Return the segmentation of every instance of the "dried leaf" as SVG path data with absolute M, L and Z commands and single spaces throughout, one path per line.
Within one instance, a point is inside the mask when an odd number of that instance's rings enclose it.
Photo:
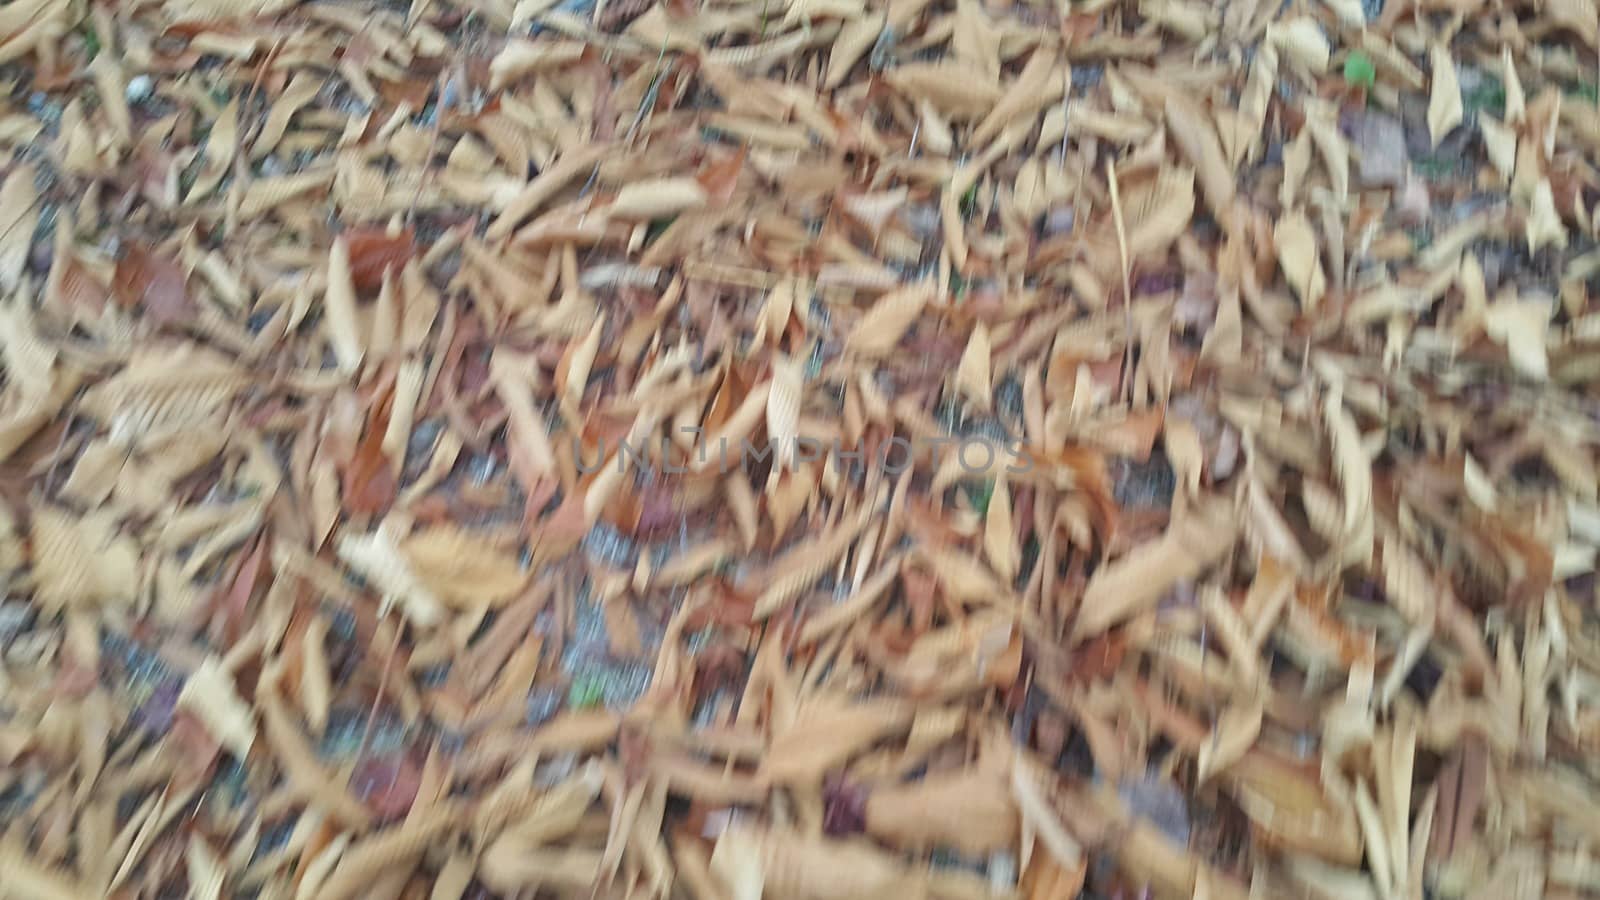
M 1198 777 L 1203 781 L 1241 761 L 1260 734 L 1265 706 L 1258 696 L 1236 702 L 1223 711 L 1209 736 L 1201 745 L 1198 760 Z
M 417 578 L 441 602 L 457 608 L 469 608 L 484 604 L 492 606 L 502 605 L 519 595 L 529 580 L 529 573 L 520 566 L 515 555 L 495 547 L 482 536 L 454 526 L 439 526 L 417 531 L 400 542 L 399 549 Z
M 350 280 L 356 292 L 367 293 L 376 291 L 382 286 L 386 272 L 398 276 L 415 252 L 415 230 L 409 227 L 391 235 L 386 228 L 360 227 L 347 230 L 342 236 L 347 246 Z
M 139 306 L 158 324 L 188 323 L 195 315 L 195 308 L 187 287 L 185 274 L 176 261 L 158 251 L 136 244 L 132 244 L 125 248 L 118 262 L 113 282 L 114 296 L 125 306 Z
M 340 368 L 346 371 L 354 371 L 359 368 L 365 351 L 365 347 L 357 317 L 356 298 L 349 244 L 346 236 L 335 237 L 331 248 L 328 266 L 328 285 L 324 296 L 325 318 L 329 339 Z
M 793 724 L 774 736 L 762 763 L 761 776 L 775 784 L 809 784 L 817 782 L 824 773 L 882 739 L 910 727 L 912 712 L 898 703 L 870 702 L 851 704 L 820 702 L 801 710 Z
M 406 617 L 420 627 L 428 627 L 440 621 L 443 615 L 442 603 L 432 590 L 411 568 L 407 559 L 397 545 L 395 537 L 385 525 L 367 534 L 343 529 L 336 543 L 337 553 L 342 560 L 382 594 L 385 610 L 391 604 L 398 603 Z
M 1519 300 L 1514 296 L 1508 296 L 1492 304 L 1485 314 L 1484 327 L 1489 337 L 1504 347 L 1514 369 L 1525 377 L 1542 380 L 1548 377 L 1549 366 L 1545 340 L 1546 330 L 1552 310 L 1548 301 L 1540 299 Z
M 255 718 L 250 708 L 239 696 L 234 688 L 233 677 L 223 666 L 219 658 L 209 655 L 189 676 L 177 700 L 177 707 L 196 716 L 215 740 L 241 762 L 247 758 L 256 736 Z
M 1074 642 L 1080 642 L 1152 606 L 1178 581 L 1193 578 L 1224 555 L 1233 545 L 1236 534 L 1231 504 L 1212 500 L 1195 508 L 1188 516 L 1172 525 L 1160 540 L 1143 546 L 1096 571 L 1086 586 L 1078 618 L 1072 629 Z
M 1427 119 L 1432 146 L 1436 148 L 1449 132 L 1463 121 L 1464 107 L 1455 67 L 1447 47 L 1441 43 L 1435 43 L 1431 49 L 1431 88 Z
M 704 206 L 708 200 L 706 190 L 694 178 L 676 178 L 631 183 L 622 189 L 607 210 L 612 217 L 629 220 L 650 220 L 666 218 Z
M 1002 772 L 976 769 L 957 774 L 933 775 L 907 785 L 876 788 L 868 795 L 865 806 L 865 828 L 868 834 L 893 845 L 918 847 L 929 846 L 951 847 L 972 854 L 997 852 L 1013 844 L 1018 836 L 1018 815 Z
M 901 288 L 884 295 L 874 305 L 857 323 L 845 341 L 846 351 L 868 358 L 883 356 L 898 346 L 903 336 L 916 320 L 933 296 L 933 287 L 930 283 L 922 282 Z
M 32 165 L 19 165 L 13 169 L 0 186 L 0 289 L 9 294 L 17 289 L 27 262 L 38 219 L 37 203 L 39 198 L 34 184 L 36 175 Z
M 1286 279 L 1294 289 L 1304 309 L 1313 310 L 1318 306 L 1326 290 L 1326 278 L 1319 255 L 1317 240 L 1310 224 L 1301 212 L 1296 211 L 1282 217 L 1275 227 L 1273 236 L 1280 265 Z
M 1276 22 L 1267 27 L 1267 40 L 1294 63 L 1316 76 L 1326 71 L 1330 56 L 1330 48 L 1321 28 L 1313 18 L 1300 17 L 1291 20 Z
M 956 388 L 977 410 L 988 411 L 991 407 L 991 390 L 990 368 L 991 352 L 988 328 L 980 322 L 974 328 L 957 368 L 955 379 Z

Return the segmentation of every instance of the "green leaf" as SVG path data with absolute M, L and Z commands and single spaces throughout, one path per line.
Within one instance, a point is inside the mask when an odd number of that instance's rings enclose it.
M 963 218 L 970 219 L 976 208 L 979 186 L 976 182 L 968 188 L 959 201 L 959 207 Z
M 651 243 L 661 236 L 676 220 L 677 216 L 672 216 L 667 218 L 652 220 L 649 225 L 646 232 L 645 244 Z
M 1376 77 L 1375 67 L 1371 59 L 1363 52 L 1358 50 L 1350 53 L 1345 62 L 1344 69 L 1344 77 L 1347 83 L 1353 87 L 1370 88 L 1374 86 Z

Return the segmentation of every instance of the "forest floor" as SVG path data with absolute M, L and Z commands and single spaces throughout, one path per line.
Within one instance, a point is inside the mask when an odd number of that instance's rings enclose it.
M 749 900 L 1267 898 L 1575 898 L 1600 893 L 1600 481 L 1600 32 L 1594 0 L 1059 0 L 426 0 L 374 2 L 12 0 L 0 17 L 0 547 L 0 898 L 389 898 L 536 897 Z

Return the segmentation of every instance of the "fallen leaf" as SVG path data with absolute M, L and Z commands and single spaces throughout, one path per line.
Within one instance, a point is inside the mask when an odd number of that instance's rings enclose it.
M 1449 132 L 1463 121 L 1464 107 L 1455 67 L 1447 47 L 1441 43 L 1435 43 L 1430 50 L 1431 74 L 1431 88 L 1427 119 L 1432 145 L 1435 149 Z

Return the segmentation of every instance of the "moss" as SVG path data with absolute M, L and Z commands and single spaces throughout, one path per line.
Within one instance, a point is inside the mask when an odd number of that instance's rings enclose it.
M 1496 76 L 1485 74 L 1472 90 L 1463 93 L 1463 104 L 1467 111 L 1472 112 L 1487 111 L 1500 118 L 1505 114 L 1506 94 L 1503 82 Z

